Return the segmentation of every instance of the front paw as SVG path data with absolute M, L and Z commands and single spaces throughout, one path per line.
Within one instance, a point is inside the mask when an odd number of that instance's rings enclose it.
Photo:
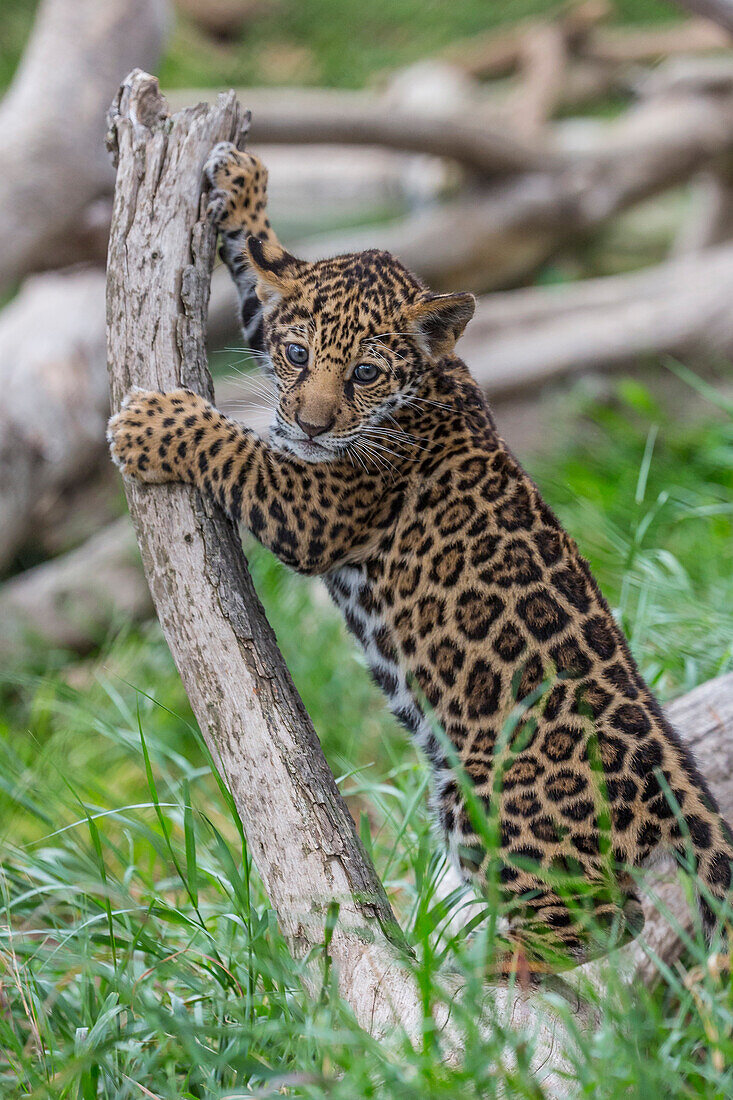
M 210 407 L 206 400 L 187 390 L 178 390 L 167 393 L 134 390 L 124 398 L 120 412 L 109 419 L 107 437 L 112 459 L 125 476 L 132 476 L 146 483 L 161 483 L 179 480 L 188 480 L 198 426 L 202 424 Z
M 204 167 L 204 172 L 212 189 L 209 196 L 208 215 L 216 227 L 223 232 L 228 232 L 244 230 L 257 233 L 266 204 L 267 184 L 267 171 L 260 159 L 253 154 L 238 150 L 232 142 L 220 142 L 211 151 Z

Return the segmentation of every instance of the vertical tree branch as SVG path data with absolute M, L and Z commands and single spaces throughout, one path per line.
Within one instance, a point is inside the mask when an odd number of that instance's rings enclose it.
M 157 613 L 205 739 L 235 799 L 257 867 L 293 952 L 302 957 L 322 944 L 329 905 L 337 901 L 340 915 L 329 947 L 342 993 L 362 1025 L 378 1032 L 397 1021 L 417 1025 L 418 1003 L 389 942 L 397 926 L 382 886 L 359 841 L 354 826 L 252 586 L 236 530 L 223 514 L 188 486 L 143 487 L 131 481 L 125 487 Z M 130 388 L 167 389 L 183 384 L 210 397 L 214 394 L 206 362 L 204 335 L 215 234 L 205 218 L 201 195 L 203 163 L 212 146 L 223 139 L 243 144 L 248 122 L 232 93 L 170 117 L 155 79 L 137 70 L 126 79 L 111 109 L 109 143 L 118 166 L 108 263 L 108 352 L 113 411 Z

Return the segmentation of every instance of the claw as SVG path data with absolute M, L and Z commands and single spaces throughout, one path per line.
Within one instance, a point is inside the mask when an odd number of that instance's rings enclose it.
M 207 207 L 207 216 L 212 223 L 217 226 L 225 214 L 226 206 L 226 196 L 223 191 L 217 189 L 210 191 L 209 201 Z
M 204 172 L 212 186 L 216 186 L 215 174 L 222 167 L 238 152 L 237 148 L 232 142 L 222 141 L 217 144 L 211 151 L 204 165 Z

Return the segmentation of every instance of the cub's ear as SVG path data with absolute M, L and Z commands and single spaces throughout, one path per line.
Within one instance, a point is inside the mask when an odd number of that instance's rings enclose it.
M 283 295 L 291 291 L 308 266 L 306 262 L 297 259 L 277 244 L 263 241 L 251 234 L 247 239 L 246 244 L 249 260 L 257 275 L 257 294 L 262 302 L 275 295 Z
M 457 341 L 474 314 L 476 302 L 474 294 L 463 292 L 452 294 L 431 294 L 415 302 L 408 310 L 408 318 L 415 326 L 418 332 L 424 339 L 431 356 L 439 357 L 451 353 Z

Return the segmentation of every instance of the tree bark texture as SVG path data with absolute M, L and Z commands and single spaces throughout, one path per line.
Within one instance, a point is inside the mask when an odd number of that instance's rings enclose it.
M 520 393 L 565 375 L 589 369 L 608 369 L 626 365 L 646 355 L 720 359 L 733 355 L 733 317 L 730 306 L 733 277 L 733 246 L 726 244 L 678 257 L 634 273 L 589 279 L 564 286 L 523 288 L 480 297 L 475 317 L 458 347 L 476 378 L 494 399 Z
M 339 916 L 329 947 L 342 993 L 362 1025 L 381 1034 L 397 1021 L 416 1028 L 420 1006 L 388 939 L 397 926 L 382 886 L 364 853 L 347 810 L 252 586 L 236 530 L 220 511 L 187 486 L 144 487 L 129 480 L 126 491 L 157 613 L 206 741 L 236 801 L 253 857 L 294 954 L 303 957 L 323 944 L 329 905 L 339 903 Z M 169 117 L 155 79 L 135 70 L 125 81 L 110 113 L 110 144 L 119 162 L 108 262 L 108 353 L 113 410 L 132 387 L 169 389 L 183 384 L 212 397 L 204 347 L 207 299 L 216 235 L 205 219 L 201 193 L 203 164 L 212 146 L 223 139 L 243 143 L 247 124 L 233 94 Z

